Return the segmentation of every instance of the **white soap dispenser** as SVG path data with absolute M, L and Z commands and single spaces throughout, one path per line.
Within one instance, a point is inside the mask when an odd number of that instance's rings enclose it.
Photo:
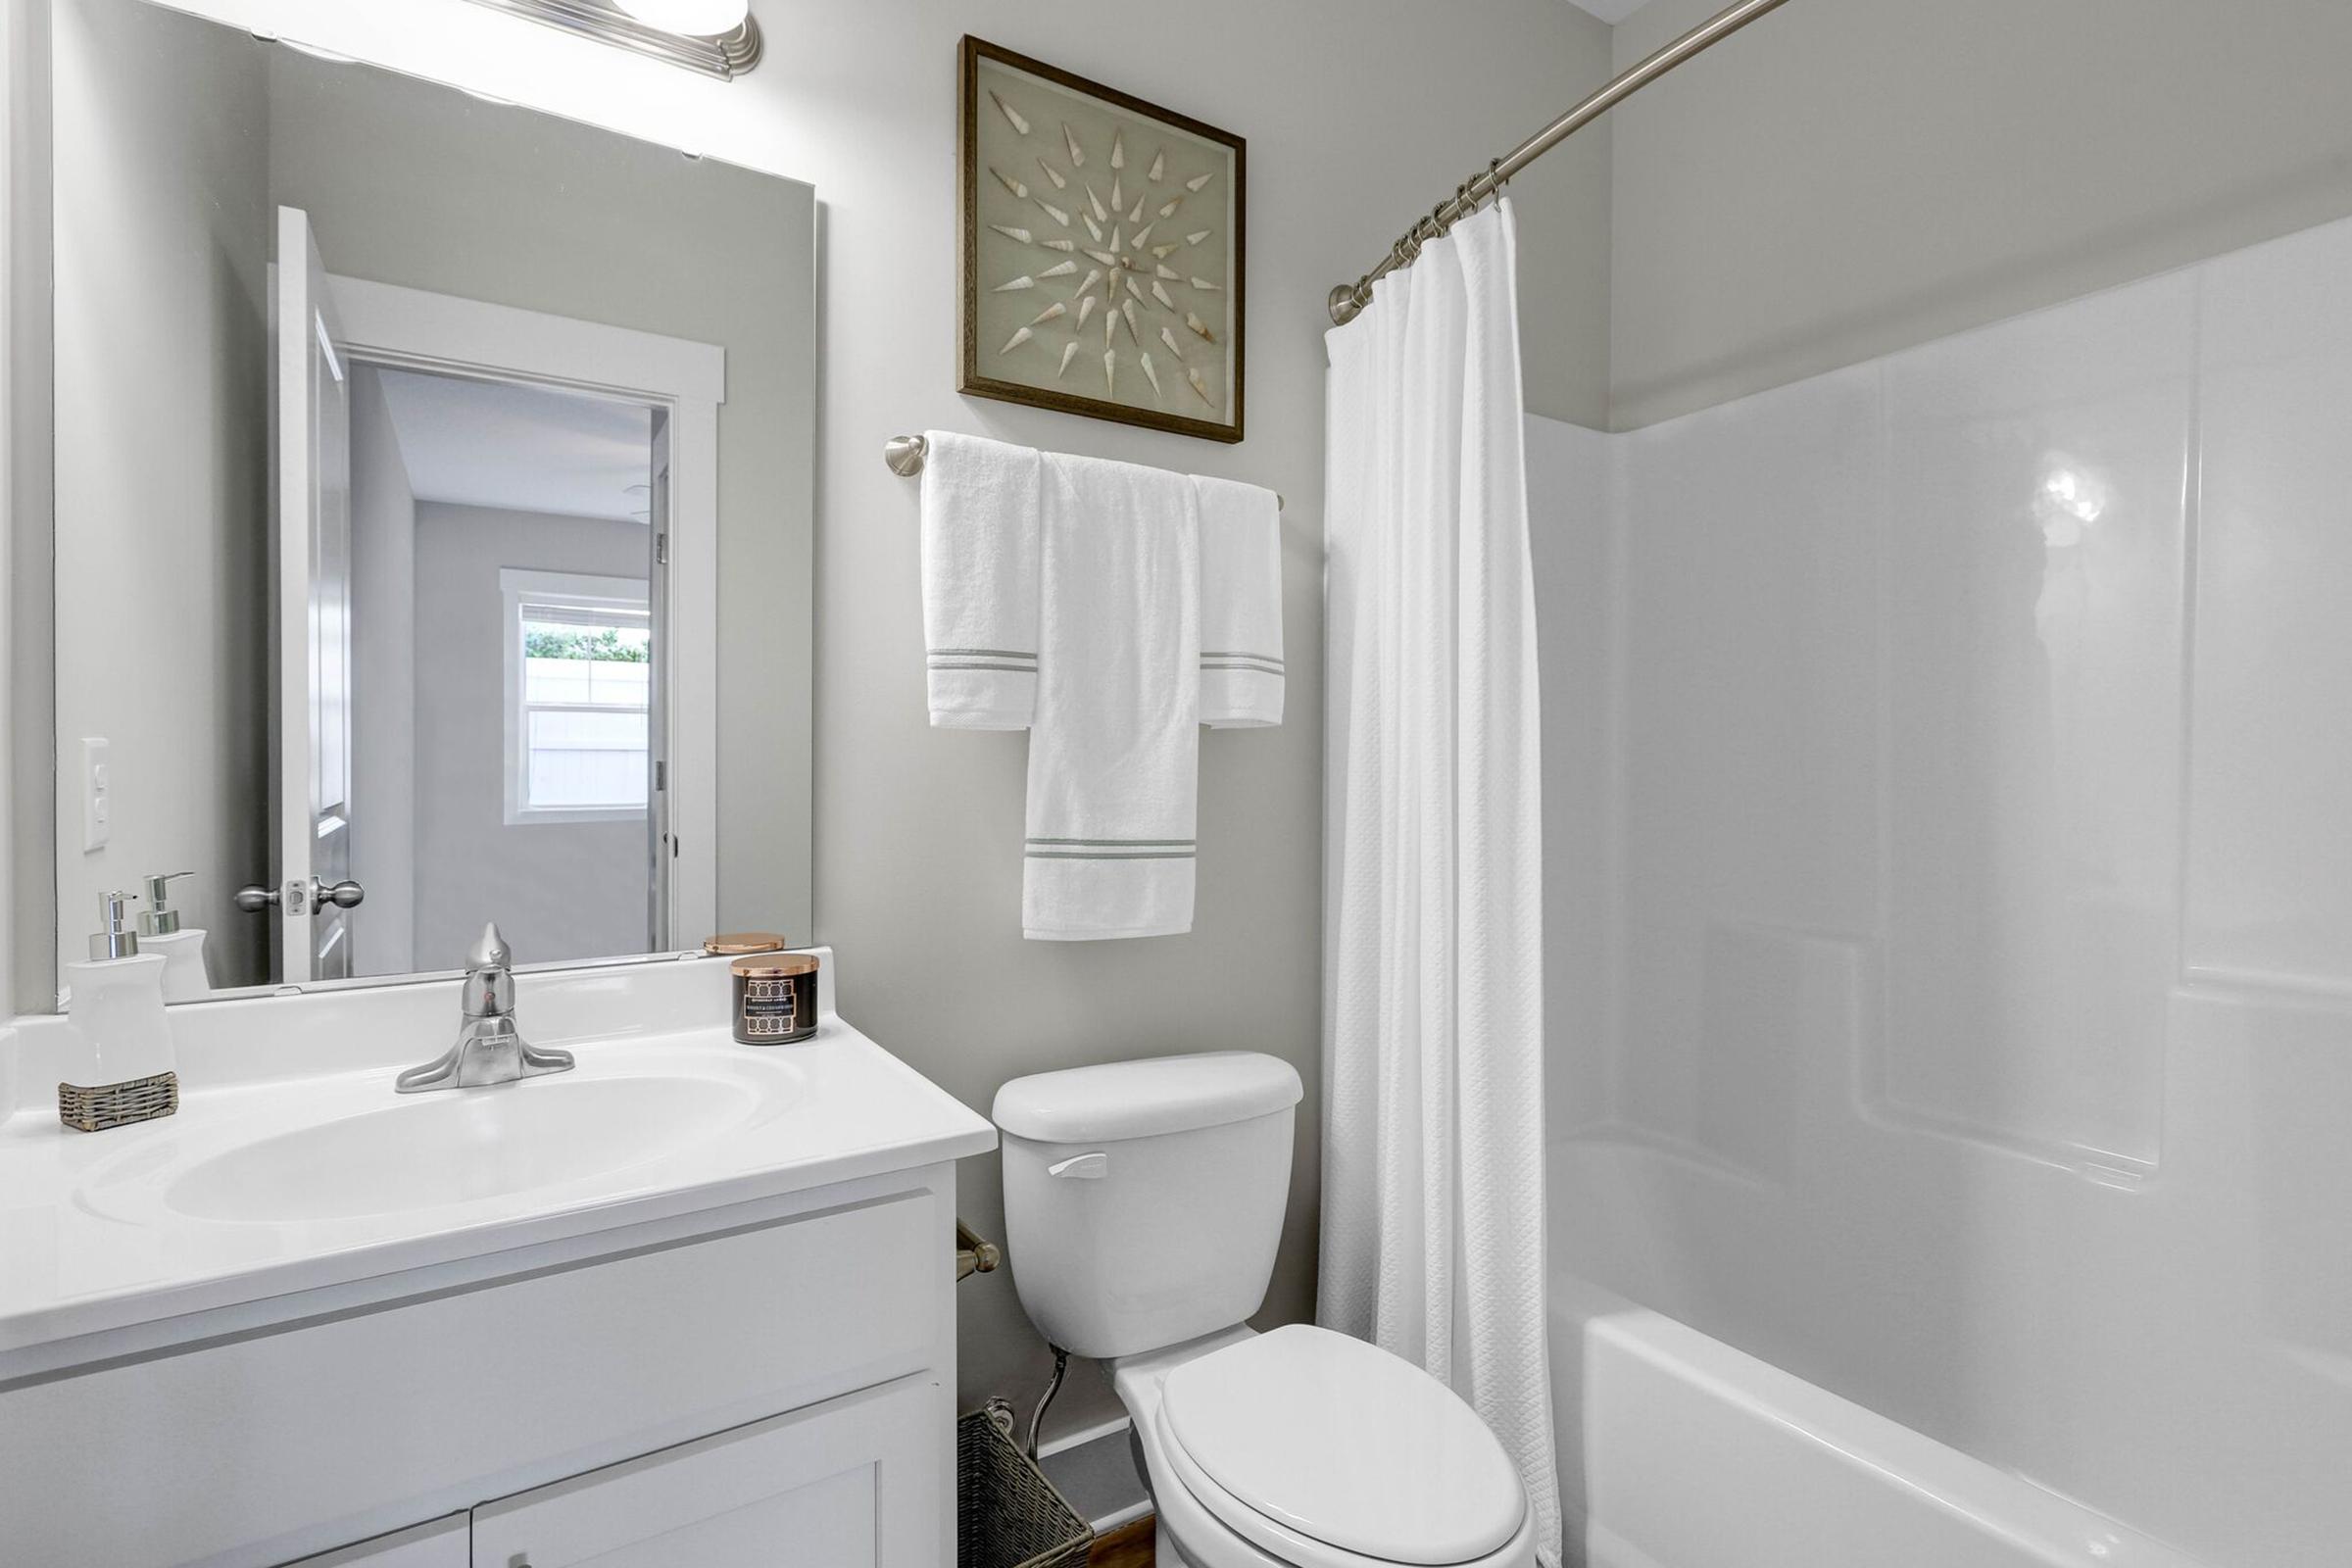
M 69 1070 L 77 1082 L 59 1082 L 60 1120 L 74 1130 L 92 1132 L 174 1113 L 179 1098 L 173 1047 L 163 996 L 164 956 L 140 953 L 138 936 L 126 925 L 128 895 L 113 893 L 101 895 L 102 929 L 89 938 L 89 960 L 65 965 L 70 994 L 69 1022 L 74 1038 Z
M 162 984 L 164 1000 L 167 1004 L 199 1000 L 209 995 L 213 988 L 205 947 L 208 932 L 202 928 L 182 928 L 179 911 L 170 906 L 168 882 L 193 873 L 182 871 L 141 878 L 148 907 L 139 912 L 137 923 L 139 953 L 159 955 L 166 960 Z

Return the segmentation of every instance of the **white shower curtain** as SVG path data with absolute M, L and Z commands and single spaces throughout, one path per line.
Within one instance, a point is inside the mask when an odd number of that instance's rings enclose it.
M 1524 468 L 1512 211 L 1506 201 L 1465 220 L 1382 284 L 1360 318 L 1329 333 L 1324 1156 L 1319 1320 L 1418 1363 L 1458 1391 L 1492 1427 L 1522 1471 L 1544 1565 L 1560 1562 L 1560 1526 L 1544 1332 L 1540 752 L 1537 658 Z

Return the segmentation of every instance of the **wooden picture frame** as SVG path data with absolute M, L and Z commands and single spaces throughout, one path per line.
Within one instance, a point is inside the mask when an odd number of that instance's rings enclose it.
M 968 34 L 958 47 L 959 392 L 1224 442 L 1244 440 L 1247 142 L 1237 135 Z

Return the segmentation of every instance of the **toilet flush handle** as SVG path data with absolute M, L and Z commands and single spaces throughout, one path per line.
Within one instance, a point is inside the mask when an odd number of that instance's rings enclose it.
M 1048 1166 L 1047 1175 L 1056 1178 L 1098 1180 L 1106 1176 L 1107 1152 L 1098 1151 L 1070 1157 Z

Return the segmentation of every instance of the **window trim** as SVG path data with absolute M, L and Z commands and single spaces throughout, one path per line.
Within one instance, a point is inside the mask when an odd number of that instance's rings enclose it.
M 607 607 L 651 616 L 651 579 L 573 573 L 557 573 L 502 566 L 499 575 L 501 594 L 501 638 L 505 647 L 502 707 L 504 742 L 504 823 L 509 826 L 536 826 L 647 821 L 652 801 L 633 807 L 576 808 L 530 807 L 525 797 L 528 761 L 526 678 L 527 669 L 519 624 L 524 603 L 546 601 L 589 611 Z M 656 679 L 663 650 L 654 649 Z M 649 716 L 649 757 L 654 743 Z

